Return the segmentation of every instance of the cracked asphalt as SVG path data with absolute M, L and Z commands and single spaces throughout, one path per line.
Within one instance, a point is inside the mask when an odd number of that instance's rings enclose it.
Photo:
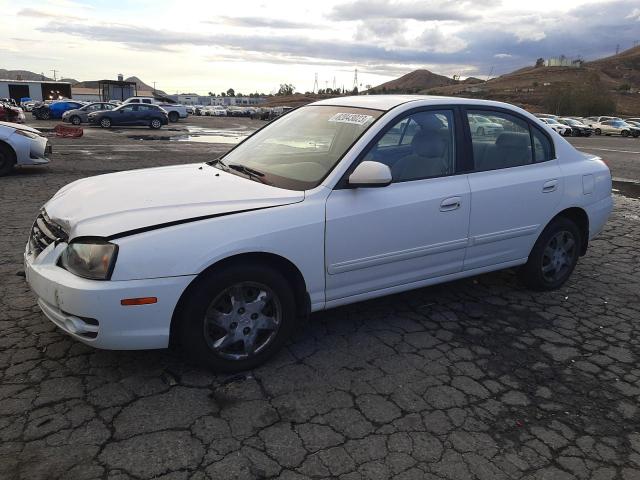
M 193 367 L 172 351 L 97 351 L 66 336 L 41 314 L 23 276 L 22 253 L 31 224 L 41 206 L 60 186 L 84 176 L 140 167 L 202 161 L 228 149 L 228 144 L 133 140 L 128 134 L 151 135 L 147 129 L 105 132 L 89 128 L 80 140 L 53 139 L 54 159 L 49 167 L 23 169 L 0 181 L 0 479 L 204 479 L 313 478 L 368 479 L 640 479 L 640 337 L 637 330 L 640 322 L 640 190 L 631 184 L 619 189 L 614 213 L 605 231 L 593 242 L 566 286 L 552 293 L 533 293 L 519 285 L 512 270 L 494 273 L 314 314 L 280 354 L 262 368 L 236 376 L 221 375 Z M 251 130 L 261 122 L 215 118 L 189 120 L 190 124 Z

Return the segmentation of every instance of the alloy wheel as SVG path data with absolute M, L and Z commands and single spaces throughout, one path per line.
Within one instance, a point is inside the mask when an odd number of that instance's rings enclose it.
M 203 323 L 204 337 L 210 350 L 224 358 L 232 360 L 241 360 L 249 358 L 261 352 L 275 339 L 281 324 L 282 316 L 282 304 L 277 296 L 268 286 L 255 282 L 240 282 L 229 287 L 216 296 L 207 309 Z
M 561 278 L 571 269 L 576 253 L 576 242 L 572 233 L 566 230 L 562 230 L 555 234 L 549 241 L 543 250 L 542 269 L 542 275 L 546 282 L 554 282 Z

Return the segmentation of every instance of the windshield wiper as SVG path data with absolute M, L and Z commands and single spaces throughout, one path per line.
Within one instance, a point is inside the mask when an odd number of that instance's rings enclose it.
M 206 163 L 211 166 L 217 165 L 221 165 L 223 168 L 223 169 L 227 170 L 230 168 L 219 158 L 217 158 Z
M 250 178 L 254 178 L 258 181 L 262 183 L 267 183 L 260 177 L 264 177 L 265 175 L 264 173 L 252 168 L 243 165 L 237 164 L 229 164 L 228 167 L 229 168 L 245 174 Z

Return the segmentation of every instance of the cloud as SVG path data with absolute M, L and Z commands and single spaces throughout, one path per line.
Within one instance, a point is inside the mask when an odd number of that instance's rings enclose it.
M 435 0 L 405 1 L 363 0 L 356 1 L 335 6 L 329 15 L 332 20 L 360 20 L 370 18 L 381 18 L 410 19 L 422 21 L 464 21 L 480 18 L 479 14 L 471 13 L 471 11 L 478 11 L 478 5 L 489 3 L 496 3 L 489 0 L 481 0 L 477 2 L 449 0 L 439 1 Z
M 221 22 L 232 26 L 257 28 L 262 27 L 277 29 L 305 29 L 314 28 L 318 26 L 311 23 L 291 21 L 287 20 L 261 17 L 232 17 L 224 16 L 217 20 L 207 21 L 204 23 L 212 23 L 216 24 Z
M 62 20 L 62 19 L 71 20 L 84 20 L 84 18 L 70 15 L 49 12 L 42 10 L 30 8 L 22 8 L 18 13 L 19 16 L 23 16 L 35 18 L 53 19 L 57 19 Z
M 223 59 L 227 56 L 250 62 L 262 61 L 272 63 L 333 65 L 394 71 L 404 70 L 409 66 L 427 66 L 436 72 L 463 70 L 468 75 L 486 74 L 492 66 L 497 74 L 505 73 L 534 63 L 538 57 L 546 58 L 564 54 L 570 57 L 581 55 L 589 60 L 614 53 L 618 43 L 627 49 L 637 38 L 637 22 L 629 16 L 628 2 L 614 1 L 602 4 L 585 4 L 560 16 L 523 13 L 491 17 L 479 22 L 467 22 L 452 29 L 444 25 L 430 24 L 422 31 L 407 32 L 403 18 L 366 18 L 359 24 L 353 40 L 313 38 L 296 29 L 289 29 L 281 32 L 253 30 L 242 34 L 217 31 L 210 33 L 170 31 L 143 26 L 119 24 L 93 24 L 52 20 L 38 30 L 73 36 L 88 40 L 116 43 L 137 50 L 174 52 L 185 46 L 209 47 L 208 57 Z M 380 0 L 372 0 L 374 7 L 380 4 Z

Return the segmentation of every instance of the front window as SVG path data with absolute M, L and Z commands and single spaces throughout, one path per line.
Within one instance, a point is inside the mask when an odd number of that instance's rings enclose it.
M 280 118 L 247 139 L 220 159 L 224 163 L 210 162 L 213 166 L 228 170 L 232 173 L 282 188 L 301 190 L 314 188 L 325 178 L 351 146 L 373 123 L 384 112 L 368 109 L 333 106 L 306 106 L 298 109 Z

